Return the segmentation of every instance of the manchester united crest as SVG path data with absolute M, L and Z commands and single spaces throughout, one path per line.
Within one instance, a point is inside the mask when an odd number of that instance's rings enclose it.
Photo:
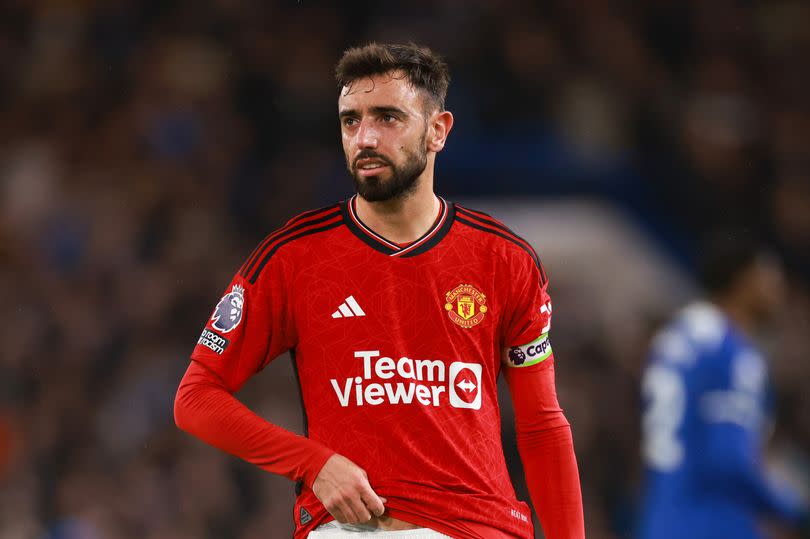
M 486 296 L 470 284 L 463 284 L 446 293 L 445 298 L 445 308 L 451 320 L 458 325 L 464 328 L 470 328 L 475 326 L 482 321 L 488 309 L 486 305 Z

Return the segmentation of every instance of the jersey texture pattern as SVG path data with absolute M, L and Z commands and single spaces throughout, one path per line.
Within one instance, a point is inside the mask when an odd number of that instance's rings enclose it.
M 516 499 L 503 455 L 496 381 L 501 369 L 512 369 L 518 377 L 522 368 L 552 358 L 548 335 L 552 313 L 545 272 L 533 248 L 501 223 L 487 215 L 441 200 L 441 210 L 433 227 L 415 242 L 402 247 L 369 231 L 355 213 L 354 198 L 335 205 L 302 214 L 266 238 L 247 259 L 223 293 L 191 357 L 217 375 L 232 393 L 281 353 L 291 351 L 303 403 L 307 436 L 352 460 L 367 471 L 372 488 L 385 499 L 391 516 L 436 529 L 455 537 L 477 537 L 475 523 L 499 531 L 506 537 L 533 538 L 529 507 Z M 306 484 L 300 482 L 295 510 L 297 539 L 331 518 Z

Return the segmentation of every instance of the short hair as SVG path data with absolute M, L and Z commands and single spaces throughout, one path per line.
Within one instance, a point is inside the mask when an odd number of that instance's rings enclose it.
M 355 80 L 401 70 L 411 85 L 426 92 L 439 110 L 444 110 L 446 95 L 450 80 L 448 66 L 440 56 L 427 47 L 412 43 L 404 44 L 382 44 L 373 42 L 366 45 L 347 49 L 335 68 L 335 77 L 339 88 L 350 87 Z
M 723 294 L 733 290 L 739 276 L 756 264 L 758 259 L 764 255 L 771 253 L 759 237 L 746 230 L 725 229 L 711 233 L 701 243 L 701 248 L 698 254 L 698 271 L 700 283 L 706 292 L 712 295 Z

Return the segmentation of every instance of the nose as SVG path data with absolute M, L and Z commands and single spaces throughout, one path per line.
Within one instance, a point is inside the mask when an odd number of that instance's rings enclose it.
M 360 149 L 370 149 L 378 147 L 379 137 L 379 133 L 371 121 L 362 121 L 357 132 L 357 144 Z

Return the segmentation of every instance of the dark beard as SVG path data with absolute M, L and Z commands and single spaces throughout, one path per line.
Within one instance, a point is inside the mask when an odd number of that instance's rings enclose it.
M 427 153 L 425 149 L 424 136 L 416 152 L 407 154 L 406 160 L 400 167 L 396 167 L 390 160 L 369 150 L 363 150 L 356 159 L 367 158 L 376 158 L 386 163 L 391 171 L 391 177 L 384 182 L 380 176 L 361 177 L 357 173 L 356 164 L 349 169 L 351 173 L 357 193 L 368 202 L 383 202 L 396 199 L 403 199 L 415 191 L 418 179 L 425 169 L 427 164 Z

